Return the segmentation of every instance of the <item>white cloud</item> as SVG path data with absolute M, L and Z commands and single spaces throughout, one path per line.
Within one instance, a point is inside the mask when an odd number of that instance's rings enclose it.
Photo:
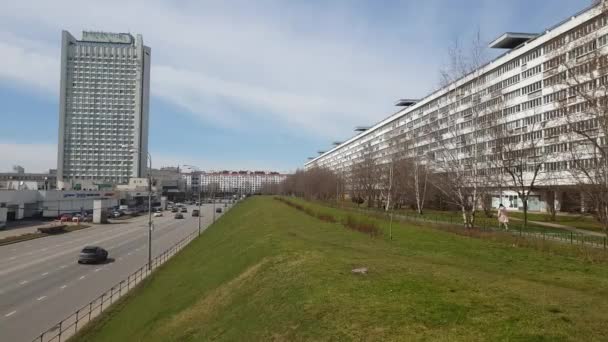
M 391 113 L 393 101 L 402 96 L 419 96 L 434 85 L 434 77 L 429 78 L 424 69 L 432 70 L 437 58 L 410 54 L 406 45 L 396 41 L 400 36 L 382 37 L 387 33 L 361 21 L 361 13 L 355 13 L 342 3 L 317 8 L 274 1 L 217 3 L 211 2 L 187 2 L 179 4 L 159 1 L 106 1 L 83 6 L 77 1 L 23 1 L 6 3 L 0 16 L 0 30 L 18 36 L 26 24 L 29 36 L 44 42 L 37 44 L 13 42 L 0 45 L 0 54 L 8 51 L 13 58 L 8 67 L 0 64 L 0 78 L 16 79 L 55 92 L 59 77 L 57 48 L 49 52 L 46 47 L 50 44 L 59 47 L 60 29 L 68 29 L 77 36 L 82 29 L 96 29 L 108 31 L 131 31 L 144 34 L 144 41 L 153 48 L 152 95 L 185 109 L 200 119 L 228 126 L 255 126 L 259 116 L 276 122 L 287 130 L 305 131 L 313 135 L 332 139 L 352 132 L 352 126 L 375 122 Z M 35 70 L 27 70 L 32 65 L 41 65 Z M 36 85 L 37 74 L 44 80 Z M 23 42 L 33 39 L 20 37 Z
M 19 165 L 25 168 L 26 172 L 48 172 L 49 169 L 56 168 L 57 146 L 56 144 L 21 144 L 10 142 L 0 142 L 0 172 L 11 172 L 13 165 Z
M 58 93 L 59 79 L 58 81 L 59 69 L 59 64 L 58 59 L 45 54 L 37 48 L 33 46 L 28 46 L 22 42 L 12 42 L 0 41 L 0 53 L 2 57 L 2 67 L 0 67 L 0 80 L 17 82 L 22 86 L 27 86 L 39 89 L 52 94 Z

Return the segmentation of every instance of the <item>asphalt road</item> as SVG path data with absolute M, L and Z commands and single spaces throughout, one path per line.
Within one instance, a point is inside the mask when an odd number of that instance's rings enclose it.
M 89 302 L 139 268 L 147 262 L 147 216 L 142 216 L 117 223 L 100 225 L 66 234 L 42 238 L 10 245 L 0 246 L 0 342 L 31 341 L 41 333 Z M 197 207 L 190 206 L 184 220 L 174 219 L 172 213 L 165 211 L 163 217 L 153 218 L 154 225 L 152 249 L 152 257 L 161 253 L 197 229 L 198 217 L 191 217 L 192 209 Z M 92 265 L 81 265 L 77 263 L 78 253 L 86 245 L 98 245 L 108 250 L 110 261 L 104 264 Z M 212 204 L 204 204 L 202 208 L 201 224 L 203 228 L 207 228 L 213 218 Z

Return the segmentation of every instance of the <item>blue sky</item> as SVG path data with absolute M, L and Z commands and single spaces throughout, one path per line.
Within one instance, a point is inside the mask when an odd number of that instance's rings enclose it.
M 324 1 L 287 1 L 269 0 L 247 1 L 101 1 L 97 2 L 25 0 L 15 1 L 2 0 L 0 6 L 0 171 L 7 171 L 16 163 L 33 172 L 55 168 L 58 118 L 59 49 L 61 29 L 66 29 L 79 38 L 82 30 L 142 33 L 146 44 L 152 48 L 150 148 L 155 166 L 189 164 L 205 169 L 256 169 L 293 171 L 319 150 L 328 149 L 333 141 L 351 138 L 353 126 L 372 124 L 395 112 L 394 101 L 404 97 L 422 97 L 439 85 L 439 70 L 447 63 L 447 48 L 456 40 L 470 42 L 478 29 L 484 41 L 489 41 L 506 31 L 538 32 L 568 17 L 589 4 L 591 0 L 528 0 Z M 487 51 L 490 58 L 500 51 Z

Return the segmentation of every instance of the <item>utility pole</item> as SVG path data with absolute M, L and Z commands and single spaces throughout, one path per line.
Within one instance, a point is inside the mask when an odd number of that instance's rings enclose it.
M 213 209 L 213 223 L 215 222 L 216 218 L 216 214 L 215 197 L 215 188 L 214 191 L 212 193 Z
M 201 207 L 201 190 L 199 187 L 198 196 L 198 208 L 199 212 L 198 215 L 198 234 L 200 237 L 201 231 L 201 214 L 202 216 Z
M 152 266 L 152 258 L 151 254 L 152 240 L 152 210 L 151 212 L 152 206 L 151 202 L 152 194 L 152 175 L 151 177 L 152 161 L 151 156 L 148 152 L 149 165 L 148 172 L 148 180 L 149 184 L 148 191 L 149 189 L 148 199 L 149 219 L 148 224 L 149 228 L 148 233 L 148 268 L 151 272 Z

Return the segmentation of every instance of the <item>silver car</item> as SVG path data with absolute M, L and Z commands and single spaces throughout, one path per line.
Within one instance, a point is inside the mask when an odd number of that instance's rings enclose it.
M 80 253 L 78 261 L 79 264 L 86 263 L 94 263 L 103 262 L 107 261 L 108 257 L 108 252 L 104 249 L 100 247 L 96 246 L 85 246 Z

